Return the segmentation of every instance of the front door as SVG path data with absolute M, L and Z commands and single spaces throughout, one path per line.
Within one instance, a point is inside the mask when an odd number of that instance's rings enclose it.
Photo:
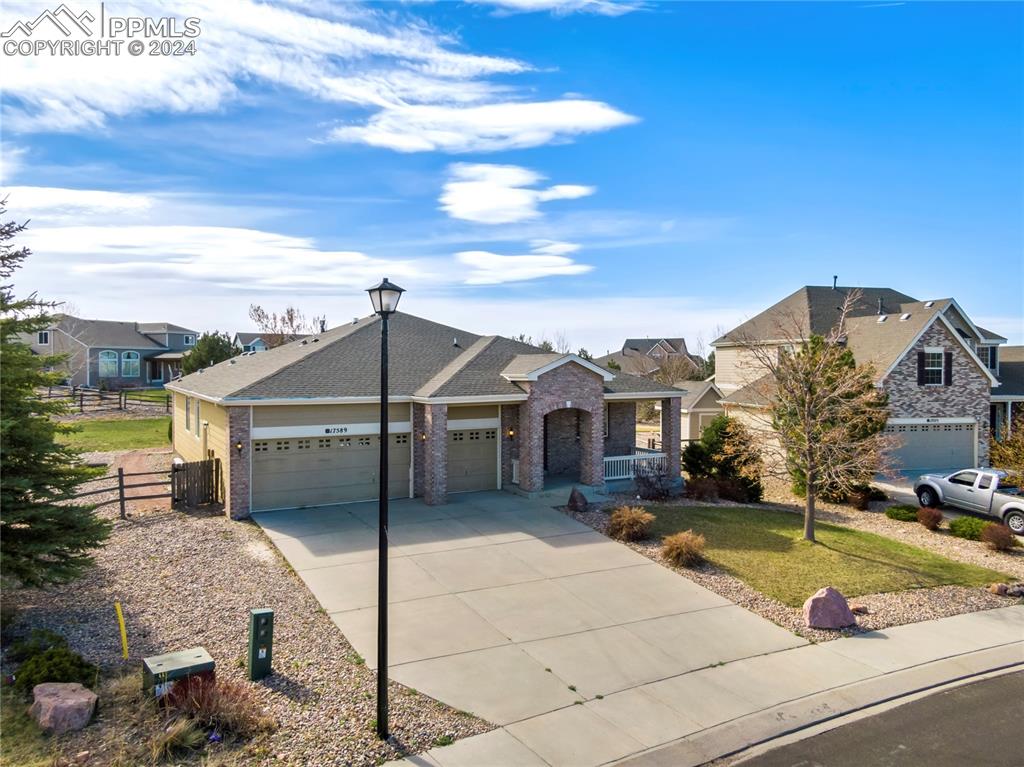
M 150 360 L 147 362 L 148 368 L 148 380 L 151 382 L 163 382 L 163 373 L 162 362 L 159 360 Z

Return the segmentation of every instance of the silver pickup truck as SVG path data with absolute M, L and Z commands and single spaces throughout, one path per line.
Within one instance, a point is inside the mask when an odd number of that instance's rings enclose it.
M 995 469 L 984 468 L 961 470 L 948 475 L 927 474 L 920 476 L 913 487 L 922 507 L 936 507 L 945 504 L 954 507 L 995 517 L 1011 528 L 1016 535 L 1024 535 L 1024 496 L 1018 483 L 1008 478 L 1007 472 Z

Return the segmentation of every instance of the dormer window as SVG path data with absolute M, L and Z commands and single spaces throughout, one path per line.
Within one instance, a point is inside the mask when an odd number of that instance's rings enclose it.
M 188 334 L 183 336 L 183 346 L 194 346 L 196 341 L 195 335 Z

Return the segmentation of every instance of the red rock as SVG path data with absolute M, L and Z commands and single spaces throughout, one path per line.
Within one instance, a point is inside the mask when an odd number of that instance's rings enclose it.
M 806 624 L 811 628 L 828 629 L 837 629 L 856 624 L 856 619 L 842 594 L 831 587 L 825 587 L 817 592 L 806 601 L 803 606 L 803 612 Z
M 587 511 L 589 505 L 585 497 L 575 486 L 571 492 L 567 505 L 570 510 L 576 512 L 583 512 Z
M 862 604 L 851 604 L 850 607 L 850 611 L 855 615 L 861 615 L 868 614 L 869 610 L 867 606 Z
M 95 709 L 97 697 L 94 693 L 78 683 L 42 683 L 33 688 L 33 703 L 30 709 L 30 714 L 44 731 L 56 734 L 83 729 L 89 722 Z
M 1007 596 L 1008 592 L 1008 588 L 1007 584 L 1003 583 L 993 583 L 988 586 L 987 590 L 991 593 L 1000 596 Z

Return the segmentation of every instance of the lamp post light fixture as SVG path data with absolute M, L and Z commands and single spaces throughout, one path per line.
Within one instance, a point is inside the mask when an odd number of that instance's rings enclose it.
M 388 485 L 389 409 L 388 390 L 388 325 L 390 315 L 396 311 L 403 290 L 385 278 L 380 284 L 368 290 L 374 311 L 381 319 L 380 420 L 379 454 L 380 458 L 378 477 L 379 485 L 378 558 L 378 598 L 377 675 L 377 708 L 376 731 L 379 738 L 387 739 L 389 735 L 387 686 L 388 678 L 387 648 L 388 564 Z

